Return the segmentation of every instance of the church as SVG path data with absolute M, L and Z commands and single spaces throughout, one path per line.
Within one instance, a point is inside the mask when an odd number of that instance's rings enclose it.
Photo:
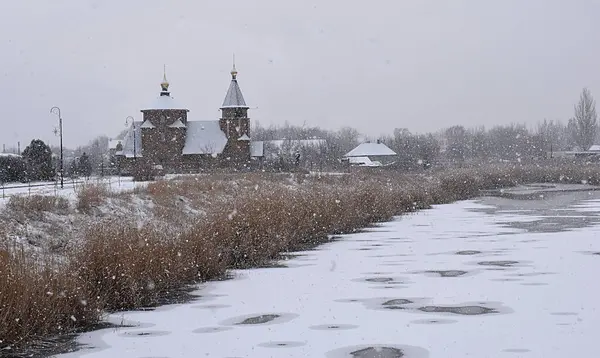
M 164 72 L 160 94 L 150 105 L 141 109 L 143 121 L 134 121 L 123 139 L 116 149 L 115 154 L 121 168 L 130 168 L 136 161 L 142 161 L 168 173 L 198 172 L 203 169 L 216 167 L 237 168 L 250 167 L 251 158 L 261 157 L 263 142 L 251 142 L 250 125 L 248 114 L 248 109 L 237 80 L 238 73 L 234 64 L 231 74 L 231 82 L 221 108 L 221 118 L 217 120 L 199 121 L 188 120 L 189 109 L 176 102 L 169 92 L 169 83 Z

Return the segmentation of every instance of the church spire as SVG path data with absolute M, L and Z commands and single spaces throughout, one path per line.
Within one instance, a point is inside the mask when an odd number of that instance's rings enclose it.
M 233 66 L 231 71 L 232 79 L 232 80 L 236 80 L 237 78 L 238 71 L 237 71 L 235 63 L 235 54 L 233 54 Z
M 169 96 L 170 94 L 169 90 L 168 92 L 169 84 L 169 83 L 166 76 L 166 65 L 164 65 L 163 72 L 163 80 L 161 83 L 161 91 L 160 95 L 163 96 Z
M 249 108 L 246 104 L 237 80 L 238 71 L 237 71 L 235 63 L 235 54 L 233 60 L 233 67 L 231 73 L 232 79 L 230 85 L 223 103 L 222 108 Z

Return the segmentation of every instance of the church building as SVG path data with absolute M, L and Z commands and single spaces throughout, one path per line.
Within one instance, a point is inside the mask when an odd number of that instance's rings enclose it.
M 120 162 L 121 167 L 130 167 L 134 162 L 142 160 L 146 163 L 162 169 L 167 173 L 196 172 L 207 167 L 220 167 L 241 168 L 249 165 L 253 153 L 261 153 L 262 142 L 251 142 L 250 125 L 247 106 L 237 80 L 238 73 L 234 64 L 231 74 L 231 82 L 221 108 L 221 118 L 217 120 L 199 121 L 189 120 L 189 110 L 183 105 L 176 102 L 169 92 L 169 84 L 165 72 L 159 96 L 148 106 L 142 109 L 142 121 L 134 121 L 115 153 Z

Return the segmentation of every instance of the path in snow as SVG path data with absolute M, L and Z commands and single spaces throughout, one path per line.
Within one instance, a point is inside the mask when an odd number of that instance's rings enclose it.
M 501 357 L 589 357 L 597 355 L 596 332 L 600 317 L 597 307 L 600 297 L 596 274 L 600 269 L 599 200 L 590 193 L 558 195 L 543 201 L 518 201 L 496 198 L 443 205 L 380 225 L 363 233 L 350 235 L 312 251 L 302 252 L 286 262 L 287 267 L 235 271 L 233 280 L 209 283 L 198 289 L 199 299 L 191 303 L 163 306 L 151 312 L 131 312 L 111 315 L 110 321 L 135 325 L 130 328 L 111 328 L 82 335 L 79 341 L 89 347 L 60 357 L 359 357 Z

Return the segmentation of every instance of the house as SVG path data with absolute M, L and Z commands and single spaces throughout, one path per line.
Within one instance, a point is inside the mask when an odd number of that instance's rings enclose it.
M 191 120 L 186 106 L 177 102 L 171 95 L 167 78 L 164 73 L 160 94 L 152 103 L 141 109 L 142 120 L 133 122 L 121 143 L 114 144 L 122 148 L 114 153 L 119 159 L 119 165 L 123 168 L 129 168 L 137 161 L 142 161 L 170 173 L 193 172 L 209 167 L 228 167 L 239 168 L 249 166 L 252 153 L 259 154 L 262 145 L 251 142 L 248 109 L 237 80 L 238 73 L 234 64 L 231 74 L 231 82 L 221 108 L 221 118 L 217 120 Z
M 375 143 L 368 142 L 360 144 L 356 148 L 345 154 L 343 159 L 347 161 L 352 165 L 367 166 L 380 166 L 390 164 L 396 159 L 397 153 L 396 153 L 384 144 L 379 141 Z

